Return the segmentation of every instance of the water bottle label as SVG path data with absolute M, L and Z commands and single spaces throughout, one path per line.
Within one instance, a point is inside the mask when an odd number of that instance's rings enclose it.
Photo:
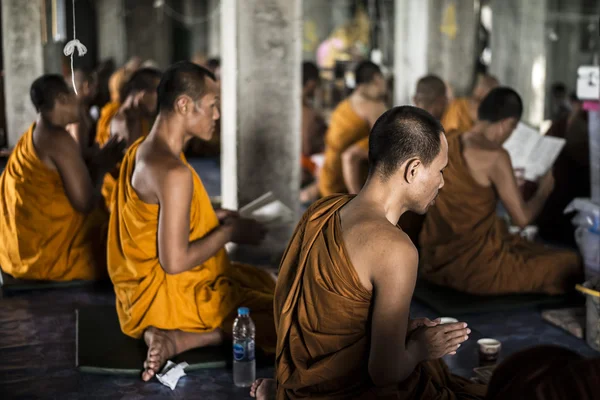
M 234 361 L 253 361 L 255 358 L 255 345 L 253 340 L 247 340 L 245 341 L 238 341 L 234 343 L 233 348 Z

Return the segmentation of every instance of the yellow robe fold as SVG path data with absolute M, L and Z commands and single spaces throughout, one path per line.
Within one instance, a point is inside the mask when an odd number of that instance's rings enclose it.
M 445 185 L 434 205 L 428 211 L 420 237 L 421 253 L 421 274 L 428 281 L 469 293 L 485 295 L 525 292 L 559 294 L 572 289 L 581 277 L 581 265 L 578 255 L 573 251 L 551 249 L 539 244 L 529 242 L 516 235 L 509 235 L 505 221 L 496 215 L 498 196 L 493 187 L 482 187 L 472 177 L 463 157 L 460 135 L 448 138 L 448 151 L 449 163 L 444 175 Z
M 370 313 L 373 293 L 365 289 L 345 251 L 338 211 L 352 198 L 344 195 L 322 199 L 309 208 L 297 227 L 281 263 L 275 295 L 275 318 L 277 333 L 276 367 L 277 389 L 277 399 L 365 399 L 378 398 L 401 399 L 482 399 L 486 388 L 450 374 L 445 364 L 440 360 L 420 364 L 406 381 L 399 383 L 397 387 L 376 390 L 368 374 Z
M 100 206 L 88 215 L 81 214 L 74 210 L 66 195 L 61 177 L 58 171 L 49 169 L 38 157 L 33 142 L 34 123 L 21 138 L 14 149 L 0 178 L 0 265 L 3 271 L 16 278 L 35 280 L 67 281 L 72 280 L 90 280 L 106 277 L 106 230 L 108 217 Z
M 97 123 L 96 137 L 96 141 L 100 147 L 104 146 L 111 136 L 111 122 L 120 109 L 121 103 L 113 101 L 104 106 L 101 111 L 100 117 Z M 104 199 L 107 210 L 112 211 L 112 194 L 116 185 L 116 179 L 118 175 L 119 165 L 116 166 L 114 171 L 105 175 L 101 191 Z M 143 136 L 147 136 L 150 130 L 150 126 L 148 122 L 144 120 L 142 123 Z
M 332 114 L 330 124 L 325 137 L 325 157 L 324 164 L 319 174 L 319 191 L 322 196 L 327 196 L 336 193 L 347 193 L 347 189 L 345 185 L 343 177 L 341 156 L 346 149 L 361 139 L 369 137 L 369 124 L 363 119 L 353 110 L 349 100 L 345 100 L 338 105 Z
M 464 98 L 457 98 L 450 103 L 441 121 L 441 122 L 448 137 L 453 132 L 459 133 L 465 132 L 471 129 L 474 124 L 474 122 L 470 114 L 470 99 L 462 97 Z
M 117 310 L 122 330 L 127 335 L 138 338 L 148 326 L 171 330 L 177 329 L 190 332 L 206 332 L 219 328 L 230 334 L 238 306 L 248 306 L 257 328 L 257 345 L 272 353 L 276 341 L 273 317 L 273 296 L 275 284 L 272 276 L 263 270 L 242 264 L 231 263 L 224 248 L 207 261 L 186 272 L 174 275 L 166 274 L 159 263 L 157 244 L 159 205 L 145 203 L 139 199 L 130 183 L 135 164 L 135 154 L 143 138 L 133 144 L 123 160 L 114 196 L 115 204 L 110 217 L 108 237 L 108 269 L 116 295 Z M 219 222 L 202 183 L 195 171 L 188 165 L 193 175 L 194 188 L 190 214 L 190 241 L 200 239 L 218 226 Z

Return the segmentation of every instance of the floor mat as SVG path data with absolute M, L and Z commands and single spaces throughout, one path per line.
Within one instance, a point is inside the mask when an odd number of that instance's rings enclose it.
M 82 372 L 102 374 L 133 375 L 140 375 L 147 352 L 147 348 L 143 340 L 137 340 L 124 335 L 121 331 L 115 307 L 95 306 L 77 309 L 76 344 L 76 366 Z M 196 349 L 183 353 L 171 360 L 176 363 L 184 361 L 188 363 L 187 372 L 206 368 L 223 368 L 231 361 L 231 346 L 224 346 Z
M 567 295 L 552 296 L 543 294 L 516 294 L 506 295 L 484 296 L 474 295 L 461 292 L 429 283 L 422 279 L 418 279 L 413 297 L 432 308 L 442 316 L 447 316 L 454 317 L 461 315 L 484 312 L 516 310 L 525 307 L 540 306 L 557 308 L 563 306 L 583 303 L 583 299 L 575 293 Z
M 28 280 L 16 279 L 9 275 L 3 272 L 0 272 L 0 286 L 1 290 L 7 293 L 12 292 L 30 291 L 34 290 L 55 289 L 82 287 L 95 285 L 98 282 L 77 280 L 73 281 L 44 281 Z

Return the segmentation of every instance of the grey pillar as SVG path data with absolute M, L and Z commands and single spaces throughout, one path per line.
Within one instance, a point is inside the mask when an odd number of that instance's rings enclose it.
M 124 0 L 96 0 L 96 6 L 98 34 L 98 54 L 99 60 L 113 59 L 117 66 L 121 66 L 126 62 L 127 56 L 127 48 L 125 28 L 125 21 Z
M 428 53 L 428 70 L 446 80 L 453 87 L 455 95 L 461 96 L 470 93 L 475 76 L 477 32 L 479 21 L 479 15 L 478 0 L 429 0 L 428 9 L 429 19 L 427 47 Z
M 301 25 L 302 15 L 301 0 L 222 0 L 221 14 L 222 100 L 222 153 L 221 157 L 222 199 L 224 208 L 237 209 L 269 191 L 298 214 L 299 209 L 301 98 Z M 295 225 L 291 224 L 270 233 L 263 247 L 267 252 L 277 252 L 284 249 Z
M 187 19 L 185 24 L 190 33 L 190 37 L 189 52 L 190 58 L 196 54 L 200 53 L 206 56 L 209 49 L 209 22 L 210 18 L 219 18 L 218 14 L 214 15 L 210 15 L 213 10 L 209 9 L 209 5 L 207 1 L 188 0 L 184 0 L 183 5 L 184 14 L 193 17 Z
M 208 0 L 208 11 L 211 17 L 207 23 L 208 25 L 208 57 L 221 57 L 221 13 L 223 8 L 221 4 L 221 0 Z
M 34 80 L 44 73 L 44 57 L 42 48 L 41 5 L 41 1 L 1 0 L 2 12 L 2 27 L 4 68 L 5 98 L 7 125 L 7 147 L 13 147 L 27 128 L 36 119 L 36 114 L 29 97 L 30 86 Z
M 395 27 L 394 36 L 394 105 L 411 104 L 416 84 L 421 77 L 427 74 L 428 69 L 427 62 L 427 49 L 429 26 L 428 1 L 394 0 L 394 23 Z
M 492 2 L 493 20 L 491 39 L 491 47 L 492 57 L 490 67 L 490 72 L 498 77 L 502 85 L 513 87 L 521 96 L 524 104 L 523 120 L 535 126 L 539 126 L 544 116 L 544 109 L 547 51 L 545 30 L 547 7 L 547 0 L 505 0 Z
M 154 2 L 149 0 L 135 2 L 135 7 L 131 10 L 127 10 L 125 20 L 126 27 L 125 31 L 126 33 L 127 53 L 128 57 L 138 56 L 145 60 L 152 60 L 156 62 L 160 68 L 165 68 L 172 62 L 172 47 L 171 43 L 172 37 L 172 19 L 167 15 L 163 9 L 154 7 Z M 162 7 L 170 7 L 167 3 Z

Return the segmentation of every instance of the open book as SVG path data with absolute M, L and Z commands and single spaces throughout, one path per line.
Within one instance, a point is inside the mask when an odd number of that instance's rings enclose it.
M 294 214 L 292 210 L 274 196 L 272 192 L 268 192 L 241 208 L 239 211 L 240 216 L 246 218 L 251 218 L 267 226 L 276 226 L 293 222 L 294 218 Z
M 514 169 L 523 169 L 525 179 L 531 181 L 536 181 L 550 170 L 560 153 L 567 140 L 560 138 L 543 136 L 538 131 L 524 123 L 520 122 L 517 127 L 507 141 L 503 145 L 510 155 Z

